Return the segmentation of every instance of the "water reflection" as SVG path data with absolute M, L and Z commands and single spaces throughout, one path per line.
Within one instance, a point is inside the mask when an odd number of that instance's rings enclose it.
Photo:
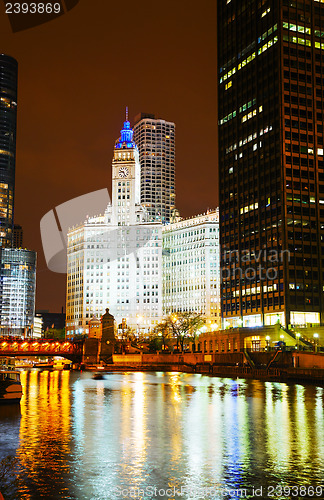
M 246 487 L 251 493 L 253 486 L 272 484 L 316 484 L 322 480 L 324 472 L 324 442 L 322 437 L 324 426 L 324 392 L 322 387 L 212 377 L 177 373 L 118 373 L 107 375 L 104 380 L 92 380 L 90 373 L 50 372 L 23 372 L 24 395 L 21 404 L 21 411 L 0 409 L 0 431 L 5 431 L 8 437 L 0 451 L 0 459 L 7 455 L 9 448 L 13 449 L 19 464 L 17 491 L 11 498 L 18 499 L 48 498 L 93 500 L 116 499 L 122 488 L 130 493 L 123 498 L 132 498 L 130 488 L 139 488 L 137 498 L 146 499 L 145 488 L 154 487 L 161 490 L 169 488 L 216 488 L 217 492 L 213 498 L 240 498 L 236 493 L 225 494 L 225 489 Z M 186 493 L 183 498 L 194 498 L 193 494 Z M 176 498 L 169 495 L 159 498 Z
M 22 473 L 18 475 L 19 489 L 22 498 L 29 498 L 31 490 L 35 496 L 37 491 L 48 496 L 55 492 L 66 494 L 66 488 L 63 477 L 69 473 L 68 459 L 70 451 L 70 405 L 69 372 L 51 372 L 46 371 L 40 372 L 36 370 L 22 373 L 22 382 L 24 395 L 21 402 L 21 418 L 19 440 L 19 446 L 17 450 L 17 455 Z M 48 481 L 49 463 L 50 465 L 50 481 Z

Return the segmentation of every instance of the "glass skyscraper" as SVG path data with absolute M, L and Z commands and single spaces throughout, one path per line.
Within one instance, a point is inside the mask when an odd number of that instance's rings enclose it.
M 12 245 L 13 225 L 15 173 L 16 133 L 17 99 L 17 61 L 8 55 L 0 54 L 0 247 L 9 247 Z
M 0 248 L 0 335 L 31 335 L 31 329 L 34 322 L 35 308 L 36 276 L 36 252 L 24 249 Z
M 324 79 L 324 2 L 310 0 L 218 0 L 218 85 L 221 261 L 222 277 L 222 312 L 225 326 L 245 326 L 280 323 L 286 326 L 322 323 L 324 272 L 324 154 L 323 135 Z
M 160 221 L 163 223 L 169 223 L 175 208 L 175 124 L 161 119 L 156 119 L 153 114 L 149 114 L 141 113 L 135 117 L 134 134 L 134 140 L 138 148 L 141 168 L 141 203 L 146 209 L 149 215 L 150 221 Z

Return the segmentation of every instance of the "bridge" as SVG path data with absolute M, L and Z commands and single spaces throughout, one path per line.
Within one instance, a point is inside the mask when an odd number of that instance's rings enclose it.
M 0 356 L 13 357 L 45 356 L 51 357 L 54 356 L 60 356 L 70 360 L 73 362 L 81 362 L 83 350 L 83 341 L 73 342 L 65 340 L 61 341 L 42 339 L 37 340 L 33 339 L 9 339 L 2 337 L 0 340 Z

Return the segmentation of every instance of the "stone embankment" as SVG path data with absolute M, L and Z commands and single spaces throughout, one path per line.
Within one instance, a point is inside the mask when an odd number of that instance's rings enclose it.
M 105 369 L 111 371 L 179 371 L 190 373 L 197 373 L 228 377 L 253 378 L 269 380 L 309 381 L 319 383 L 324 383 L 324 354 L 320 353 L 293 351 L 279 351 L 272 352 L 244 352 L 210 354 L 206 353 L 158 354 L 127 354 L 113 355 L 113 364 L 106 365 Z

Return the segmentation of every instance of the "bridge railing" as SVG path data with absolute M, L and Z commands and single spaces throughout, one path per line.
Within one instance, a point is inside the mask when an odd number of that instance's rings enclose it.
M 76 344 L 66 341 L 44 341 L 26 340 L 16 341 L 4 340 L 0 340 L 0 355 L 2 351 L 3 352 L 21 353 L 22 355 L 25 353 L 35 352 L 37 354 L 45 354 L 54 353 L 58 355 L 66 353 L 74 354 L 78 354 L 82 351 L 82 347 L 80 343 Z

